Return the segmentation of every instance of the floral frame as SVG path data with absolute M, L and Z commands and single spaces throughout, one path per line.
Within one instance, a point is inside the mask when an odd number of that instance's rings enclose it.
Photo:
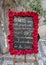
M 9 49 L 10 54 L 13 55 L 20 55 L 23 54 L 21 55 L 28 54 L 34 54 L 38 53 L 38 21 L 39 23 L 38 14 L 37 12 L 29 12 L 31 11 L 23 12 L 17 12 L 9 10 L 8 14 L 9 20 L 9 25 L 8 25 L 10 33 L 8 36 Z M 27 17 L 25 16 L 30 17 L 32 17 L 34 24 L 34 29 L 32 34 L 33 36 L 33 45 L 34 49 L 32 50 L 18 50 L 13 48 L 14 38 L 14 28 L 13 27 L 14 19 L 15 15 L 17 17 L 21 16 L 19 17 Z

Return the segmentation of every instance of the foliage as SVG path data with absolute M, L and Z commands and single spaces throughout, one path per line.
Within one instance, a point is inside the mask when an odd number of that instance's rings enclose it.
M 41 0 L 32 0 L 34 1 L 30 2 L 29 6 L 31 6 L 29 7 L 33 9 L 32 10 L 39 12 L 40 15 L 42 15 L 43 11 L 41 4 Z
M 7 2 L 6 7 L 10 7 L 11 6 L 9 2 L 8 4 Z
M 43 4 L 41 3 L 41 0 L 25 0 L 26 1 L 26 3 L 29 3 L 29 6 L 26 6 L 27 4 L 23 4 L 22 0 L 11 0 L 12 2 L 15 3 L 15 6 L 17 6 L 18 7 L 19 5 L 26 9 L 25 10 L 30 9 L 31 10 L 32 9 L 33 11 L 36 11 L 39 12 L 40 15 L 43 16 L 44 13 L 44 16 L 46 16 L 46 11 L 43 11 L 43 9 L 41 4 Z M 10 5 L 13 5 L 8 3 L 8 2 L 7 5 L 5 5 L 9 7 Z M 44 21 L 46 21 L 45 19 Z M 24 0 L 23 0 L 24 1 Z

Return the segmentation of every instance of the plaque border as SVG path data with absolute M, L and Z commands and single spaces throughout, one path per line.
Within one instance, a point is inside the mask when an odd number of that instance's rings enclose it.
M 9 10 L 8 13 L 9 20 L 8 18 L 9 26 L 8 24 L 9 32 L 10 32 L 8 36 L 9 49 L 10 54 L 13 55 L 18 55 L 31 54 L 37 54 L 38 52 L 38 23 L 39 21 L 38 14 L 39 16 L 38 12 L 29 12 L 31 11 L 23 12 L 22 11 L 18 12 Z M 32 34 L 33 38 L 33 45 L 34 49 L 32 50 L 18 50 L 13 48 L 14 40 L 14 28 L 13 27 L 14 19 L 15 15 L 17 17 L 32 17 L 34 24 L 34 29 Z

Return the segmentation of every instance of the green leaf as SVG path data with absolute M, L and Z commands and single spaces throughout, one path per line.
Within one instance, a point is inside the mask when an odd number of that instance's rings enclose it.
M 18 0 L 18 1 L 20 4 L 22 0 Z
M 46 22 L 46 19 L 43 21 Z
M 30 0 L 27 0 L 27 2 L 30 2 Z
M 43 21 L 46 26 L 46 19 Z
M 6 6 L 10 7 L 11 6 L 10 3 L 7 3 Z
M 44 12 L 44 15 L 46 15 L 46 9 Z
M 15 0 L 11 0 L 14 2 L 15 4 Z

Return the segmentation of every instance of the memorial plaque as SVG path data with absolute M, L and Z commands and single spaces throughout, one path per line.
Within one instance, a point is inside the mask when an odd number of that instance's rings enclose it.
M 10 34 L 8 35 L 9 45 L 10 48 L 9 49 L 11 54 L 26 54 L 37 53 L 38 51 L 38 13 L 36 12 L 15 12 L 9 11 L 8 15 L 9 13 L 9 28 Z
M 34 27 L 32 17 L 17 17 L 19 18 L 15 17 L 14 20 L 14 25 L 13 23 L 14 31 L 14 46 L 13 44 L 14 49 L 22 50 L 29 49 L 33 49 L 33 40 L 32 33 L 34 29 Z

